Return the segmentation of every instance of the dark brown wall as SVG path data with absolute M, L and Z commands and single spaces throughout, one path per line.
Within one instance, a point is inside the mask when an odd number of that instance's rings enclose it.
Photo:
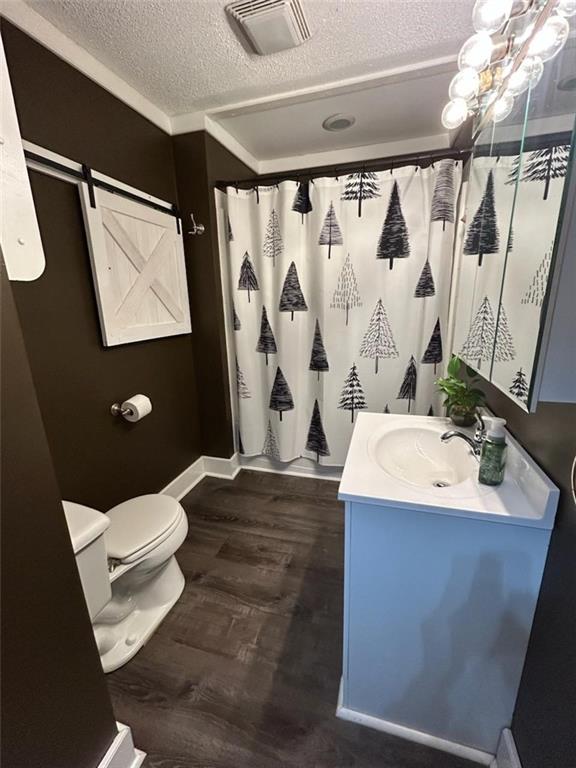
M 560 504 L 552 537 L 513 721 L 512 729 L 523 768 L 574 768 L 576 761 L 576 510 L 570 490 L 571 465 L 576 453 L 576 405 L 541 403 L 535 414 L 526 414 L 490 384 L 484 384 L 490 406 L 496 414 L 507 419 L 509 429 L 561 490 Z
M 207 230 L 204 235 L 184 238 L 189 270 L 189 287 L 191 298 L 194 352 L 197 362 L 197 380 L 202 453 L 210 456 L 229 457 L 233 451 L 233 440 L 227 370 L 225 336 L 219 263 L 216 214 L 213 189 L 216 181 L 223 179 L 241 179 L 255 178 L 252 171 L 209 135 L 202 131 L 173 137 L 179 203 L 185 220 L 189 222 L 189 214 L 193 211 L 196 221 L 205 224 Z
M 201 451 L 197 411 L 192 336 L 187 335 L 109 348 L 102 345 L 78 192 L 74 185 L 32 172 L 32 186 L 46 257 L 46 272 L 35 282 L 14 284 L 14 293 L 48 438 L 63 497 L 103 509 L 134 495 L 158 491 L 198 457 Z M 3 22 L 2 33 L 23 137 L 169 201 L 176 199 L 172 146 L 170 137 L 15 28 Z M 133 426 L 109 414 L 110 404 L 139 392 L 151 396 L 153 413 Z
M 116 727 L 80 583 L 46 439 L 10 288 L 2 265 L 2 366 L 1 540 L 2 628 L 2 764 L 8 768 L 96 768 L 116 734 Z
M 23 138 L 79 162 L 83 163 L 161 198 L 172 201 L 175 197 L 175 180 L 171 143 L 168 135 L 88 78 L 2 18 L 1 29 L 21 132 Z

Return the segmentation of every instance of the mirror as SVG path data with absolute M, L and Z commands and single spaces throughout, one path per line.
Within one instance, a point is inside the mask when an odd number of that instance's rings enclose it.
M 535 409 L 537 397 L 534 392 L 534 375 L 547 303 L 548 286 L 554 263 L 556 238 L 561 220 L 563 193 L 572 164 L 574 125 L 576 110 L 576 40 L 571 39 L 554 61 L 547 63 L 541 82 L 517 98 L 513 112 L 502 122 L 489 124 L 476 139 L 470 164 L 465 217 L 465 228 L 456 290 L 453 352 L 527 411 Z

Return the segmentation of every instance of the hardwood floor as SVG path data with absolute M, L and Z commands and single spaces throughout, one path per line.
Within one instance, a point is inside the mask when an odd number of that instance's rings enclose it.
M 343 554 L 343 510 L 336 498 L 337 483 L 244 471 L 233 481 L 205 478 L 183 501 L 191 523 L 188 537 L 177 556 L 186 578 L 184 594 L 149 642 L 127 666 L 108 676 L 116 717 L 132 727 L 136 744 L 148 753 L 146 768 L 469 768 L 472 764 L 464 760 L 336 719 L 335 714 L 341 666 Z

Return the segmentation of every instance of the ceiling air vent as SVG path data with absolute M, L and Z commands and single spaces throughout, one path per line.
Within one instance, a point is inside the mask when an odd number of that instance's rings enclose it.
M 301 45 L 311 37 L 310 29 L 300 0 L 239 0 L 225 7 L 227 12 L 233 17 L 247 37 L 255 52 L 261 55 L 266 55 Z

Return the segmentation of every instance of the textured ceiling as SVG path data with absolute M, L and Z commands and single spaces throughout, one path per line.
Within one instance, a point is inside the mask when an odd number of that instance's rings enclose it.
M 26 0 L 27 4 L 171 116 L 228 105 L 243 100 L 280 94 L 292 89 L 323 84 L 340 78 L 360 76 L 398 66 L 456 53 L 462 42 L 471 32 L 471 10 L 474 0 L 303 0 L 314 37 L 302 47 L 264 57 L 246 51 L 230 27 L 224 9 L 230 0 Z

